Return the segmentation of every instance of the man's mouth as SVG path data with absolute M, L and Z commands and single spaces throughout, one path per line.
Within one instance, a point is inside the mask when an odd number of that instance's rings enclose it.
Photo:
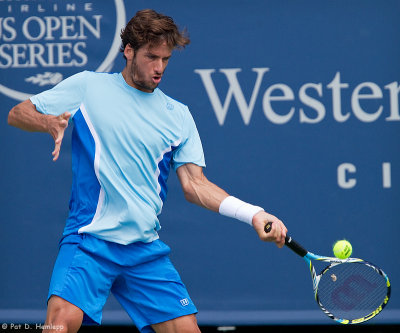
M 152 79 L 155 84 L 159 84 L 161 80 L 161 76 L 153 76 Z

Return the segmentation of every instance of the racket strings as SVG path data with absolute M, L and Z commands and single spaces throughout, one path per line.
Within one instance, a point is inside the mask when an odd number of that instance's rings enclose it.
M 336 317 L 351 320 L 363 317 L 375 311 L 383 302 L 388 292 L 385 277 L 380 274 L 374 267 L 369 266 L 365 263 L 343 263 L 332 267 L 323 273 L 319 282 L 317 294 L 319 300 L 323 307 Z

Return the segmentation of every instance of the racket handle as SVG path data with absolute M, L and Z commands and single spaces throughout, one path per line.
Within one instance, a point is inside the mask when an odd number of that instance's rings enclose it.
M 297 254 L 302 257 L 307 256 L 305 255 L 309 252 L 297 242 L 292 239 L 289 235 L 286 235 L 285 240 L 285 245 L 288 247 Z M 267 222 L 264 228 L 264 230 L 267 234 L 268 233 L 271 231 L 272 226 L 272 222 Z
M 308 251 L 297 242 L 292 239 L 289 235 L 286 235 L 285 241 L 285 245 L 287 246 L 293 251 L 300 256 L 303 257 L 307 255 Z

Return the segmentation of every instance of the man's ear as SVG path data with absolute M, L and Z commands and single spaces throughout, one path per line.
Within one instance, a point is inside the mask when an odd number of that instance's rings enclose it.
M 129 43 L 125 47 L 124 51 L 124 55 L 127 60 L 132 60 L 134 56 L 135 51 L 134 50 Z

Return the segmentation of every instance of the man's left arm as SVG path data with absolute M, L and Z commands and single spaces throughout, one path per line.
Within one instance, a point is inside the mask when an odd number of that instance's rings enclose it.
M 243 220 L 235 215 L 238 210 L 242 210 L 241 216 L 246 214 L 247 222 L 253 226 L 261 240 L 265 241 L 274 242 L 279 247 L 283 247 L 287 230 L 283 222 L 273 215 L 269 214 L 259 207 L 253 206 L 231 196 L 229 194 L 206 178 L 203 172 L 203 168 L 190 162 L 179 167 L 176 171 L 186 199 L 190 202 L 213 211 L 222 213 L 224 215 L 234 217 Z M 273 222 L 271 231 L 267 234 L 264 230 L 264 225 L 269 222 Z M 223 212 L 228 211 L 228 214 Z M 254 215 L 251 214 L 254 210 Z

